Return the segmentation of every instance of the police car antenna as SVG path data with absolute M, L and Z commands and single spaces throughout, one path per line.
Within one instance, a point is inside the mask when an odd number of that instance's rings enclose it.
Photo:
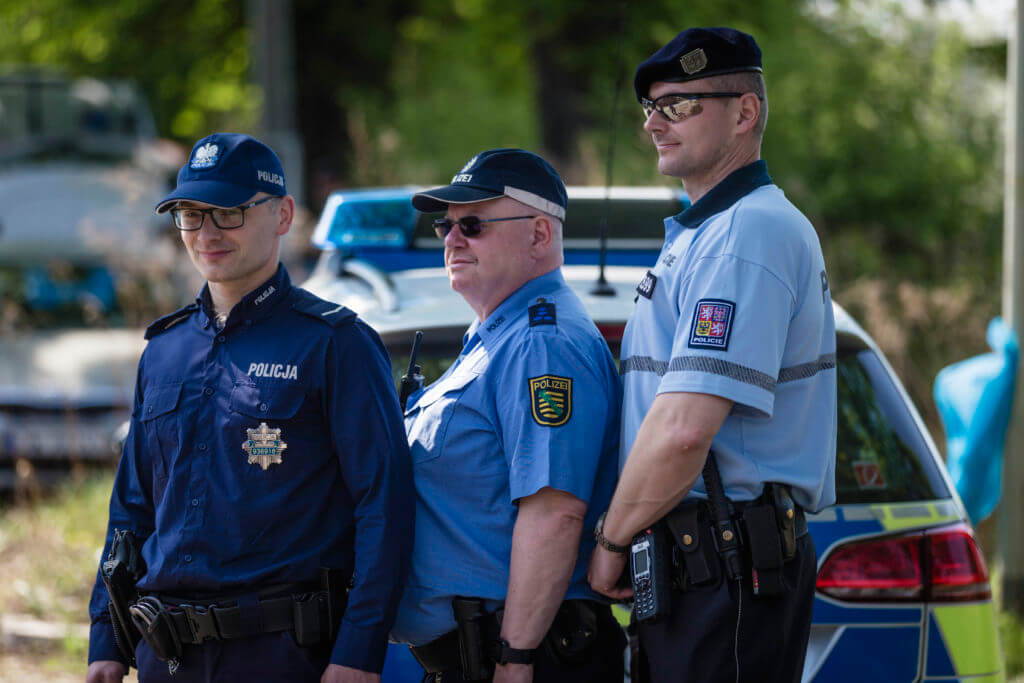
M 615 296 L 615 289 L 610 286 L 605 277 L 605 269 L 607 257 L 608 220 L 613 172 L 613 165 L 615 144 L 616 118 L 623 77 L 622 58 L 627 15 L 627 1 L 620 2 L 619 38 L 615 65 L 616 75 L 613 98 L 613 104 L 609 121 L 609 142 L 607 156 L 605 197 L 604 202 L 604 208 L 600 224 L 599 271 L 598 279 L 590 293 L 596 296 Z

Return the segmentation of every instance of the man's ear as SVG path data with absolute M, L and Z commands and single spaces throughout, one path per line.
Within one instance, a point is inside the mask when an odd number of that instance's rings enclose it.
M 743 94 L 739 99 L 739 107 L 737 120 L 738 133 L 745 133 L 753 129 L 757 122 L 762 104 L 760 99 L 753 93 L 748 92 Z
M 295 211 L 295 203 L 292 195 L 285 195 L 279 203 L 278 212 L 278 222 L 276 234 L 282 236 L 289 231 L 294 219 Z
M 535 258 L 539 258 L 543 256 L 550 247 L 554 237 L 555 230 L 552 220 L 544 214 L 540 214 L 532 220 L 531 233 L 531 243 L 530 254 Z

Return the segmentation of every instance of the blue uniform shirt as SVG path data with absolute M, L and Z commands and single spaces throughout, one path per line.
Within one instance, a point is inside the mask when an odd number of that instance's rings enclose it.
M 156 322 L 146 331 L 149 342 L 140 362 L 131 426 L 111 497 L 106 557 L 114 528 L 131 529 L 143 541 L 142 554 L 148 569 L 138 584 L 140 591 L 195 598 L 241 593 L 267 585 L 318 580 L 320 566 L 353 569 L 354 583 L 330 661 L 377 672 L 382 666 L 387 636 L 407 570 L 413 525 L 411 467 L 388 357 L 377 335 L 350 311 L 293 286 L 281 266 L 274 277 L 241 300 L 231 312 L 222 331 L 216 328 L 206 288 L 196 303 Z M 92 623 L 89 660 L 118 659 L 109 621 L 106 590 L 98 578 L 90 605 Z
M 720 396 L 736 403 L 712 443 L 728 496 L 736 501 L 757 498 L 765 481 L 791 484 L 796 502 L 813 512 L 835 501 L 834 473 L 837 423 L 834 318 L 822 252 L 814 228 L 770 180 L 763 160 L 736 170 L 682 214 L 666 219 L 666 241 L 657 263 L 638 286 L 637 304 L 624 332 L 620 370 L 625 378 L 620 466 L 625 462 L 642 422 L 657 394 L 668 392 L 696 392 Z M 703 480 L 699 480 L 690 496 L 704 497 Z
M 614 363 L 606 343 L 557 269 L 531 281 L 509 296 L 485 321 L 475 321 L 466 333 L 463 353 L 438 381 L 410 397 L 405 418 L 413 461 L 417 520 L 411 573 L 391 636 L 398 641 L 420 646 L 456 628 L 450 600 L 456 595 L 486 598 L 492 610 L 507 594 L 512 537 L 518 500 L 546 487 L 565 491 L 588 503 L 581 542 L 567 597 L 598 599 L 586 584 L 585 573 L 594 542 L 589 531 L 610 501 L 616 477 L 620 387 Z

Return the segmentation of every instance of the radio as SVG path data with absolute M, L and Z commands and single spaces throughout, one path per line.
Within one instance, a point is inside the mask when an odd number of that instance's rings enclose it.
M 672 541 L 667 534 L 663 524 L 658 523 L 634 536 L 631 545 L 630 562 L 632 583 L 634 592 L 634 613 L 637 621 L 646 621 L 653 620 L 668 614 L 670 607 Z

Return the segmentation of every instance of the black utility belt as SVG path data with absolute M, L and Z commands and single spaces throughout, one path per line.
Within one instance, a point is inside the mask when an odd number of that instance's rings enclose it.
M 458 628 L 422 646 L 410 647 L 410 651 L 428 674 L 457 671 L 468 681 L 491 679 L 501 651 L 501 626 L 503 608 L 491 613 L 484 612 L 482 599 L 457 597 L 452 602 Z M 553 622 L 540 647 L 546 654 L 567 665 L 578 665 L 584 661 L 598 636 L 598 609 L 610 609 L 603 604 L 588 600 L 566 600 L 561 604 Z
M 670 590 L 689 591 L 717 587 L 722 579 L 749 581 L 753 595 L 759 597 L 780 596 L 789 591 L 783 571 L 784 565 L 797 554 L 797 539 L 808 533 L 804 511 L 795 504 L 786 485 L 767 483 L 763 495 L 753 501 L 731 502 L 720 493 L 718 506 L 711 500 L 685 500 L 662 519 L 635 537 L 632 542 L 630 567 L 634 594 L 634 615 L 638 621 L 655 620 L 669 613 L 670 605 Z

